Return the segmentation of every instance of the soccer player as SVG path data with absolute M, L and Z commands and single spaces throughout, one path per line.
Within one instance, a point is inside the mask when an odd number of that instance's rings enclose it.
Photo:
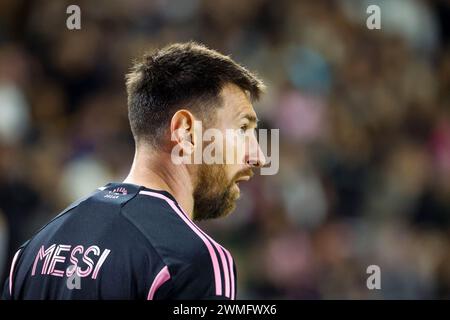
M 257 117 L 252 105 L 262 92 L 263 84 L 257 77 L 228 57 L 193 42 L 174 44 L 146 55 L 134 65 L 127 77 L 128 115 L 136 147 L 135 157 L 129 174 L 123 183 L 110 183 L 71 205 L 42 228 L 15 253 L 2 295 L 3 299 L 236 299 L 236 268 L 230 252 L 197 227 L 194 221 L 222 217 L 234 210 L 239 191 L 238 183 L 251 177 L 255 168 L 264 166 L 265 160 L 255 135 Z M 193 125 L 200 120 L 204 129 L 213 128 L 224 133 L 223 139 L 234 151 L 245 146 L 242 158 L 230 163 L 194 163 L 174 161 L 173 151 L 176 146 L 182 155 L 198 156 L 204 141 Z M 233 128 L 237 133 L 233 139 L 226 138 L 225 132 Z M 224 159 L 226 152 L 217 147 L 215 156 Z

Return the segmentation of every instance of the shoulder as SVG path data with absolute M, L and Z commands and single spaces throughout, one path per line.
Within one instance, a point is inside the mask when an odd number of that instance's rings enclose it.
M 175 299 L 196 299 L 208 297 L 216 297 L 233 298 L 235 294 L 235 271 L 233 259 L 229 251 L 214 240 L 196 225 L 186 214 L 174 199 L 168 194 L 149 191 L 141 191 L 139 195 L 127 204 L 122 210 L 125 217 L 133 223 L 150 242 L 159 255 L 166 266 L 165 271 L 161 270 L 161 277 L 170 279 L 171 286 L 167 288 L 166 294 Z

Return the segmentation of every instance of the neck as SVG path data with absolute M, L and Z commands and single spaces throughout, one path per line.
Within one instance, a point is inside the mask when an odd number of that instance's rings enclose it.
M 147 150 L 150 147 L 139 147 L 136 151 L 132 166 L 128 175 L 124 182 L 143 186 L 150 189 L 163 190 L 168 192 L 175 197 L 180 206 L 184 209 L 191 219 L 193 218 L 193 208 L 194 204 L 193 197 L 193 182 L 185 164 L 175 165 L 171 160 L 170 152 Z

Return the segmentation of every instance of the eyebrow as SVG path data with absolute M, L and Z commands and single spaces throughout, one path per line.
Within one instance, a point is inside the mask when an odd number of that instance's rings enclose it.
M 239 119 L 244 118 L 248 120 L 249 122 L 257 124 L 259 121 L 259 120 L 255 115 L 251 114 L 240 114 L 239 117 Z

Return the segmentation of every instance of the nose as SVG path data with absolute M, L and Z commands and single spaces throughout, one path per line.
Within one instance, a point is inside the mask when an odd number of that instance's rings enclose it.
M 264 167 L 266 163 L 266 157 L 265 157 L 257 140 L 255 138 L 251 140 L 249 151 L 246 161 L 246 163 L 249 167 L 260 168 Z

